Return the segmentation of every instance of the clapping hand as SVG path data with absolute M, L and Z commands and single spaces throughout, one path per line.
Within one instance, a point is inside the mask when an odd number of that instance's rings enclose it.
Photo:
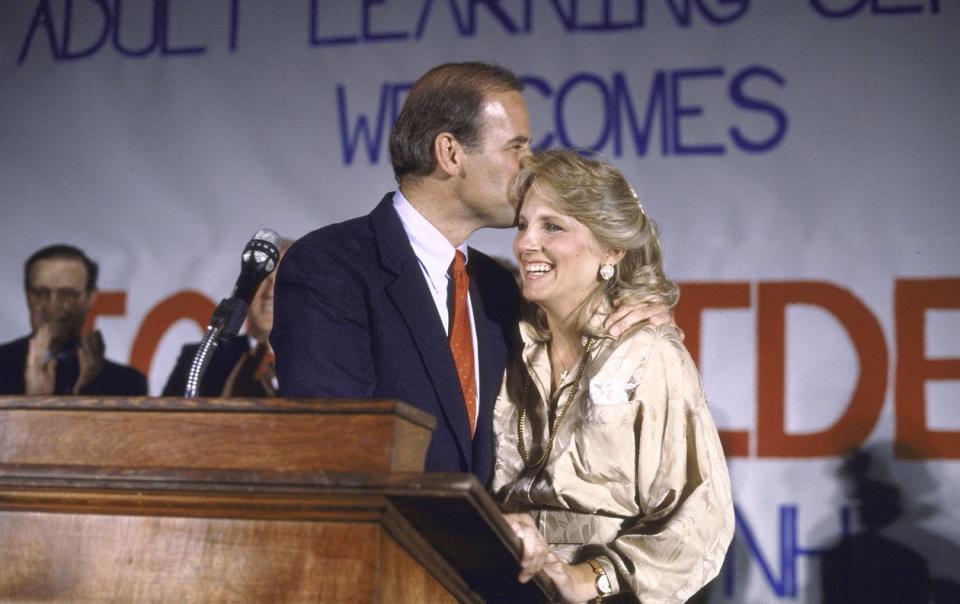
M 105 344 L 102 335 L 98 329 L 81 336 L 77 352 L 79 368 L 78 377 L 71 392 L 76 395 L 81 393 L 83 389 L 97 378 L 102 370 L 104 361 Z
M 24 374 L 25 395 L 52 395 L 55 387 L 56 365 L 56 358 L 48 352 L 53 333 L 51 327 L 46 324 L 41 324 L 29 339 Z

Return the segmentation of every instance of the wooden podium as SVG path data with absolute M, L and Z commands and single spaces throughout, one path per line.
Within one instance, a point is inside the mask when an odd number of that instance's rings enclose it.
M 544 582 L 518 583 L 518 543 L 489 496 L 471 475 L 421 473 L 434 418 L 402 403 L 390 401 L 154 398 L 114 399 L 9 397 L 0 400 L 0 602 L 539 602 L 552 600 Z

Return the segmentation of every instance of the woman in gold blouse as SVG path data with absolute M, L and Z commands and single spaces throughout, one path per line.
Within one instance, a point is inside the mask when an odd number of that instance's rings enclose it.
M 718 573 L 734 530 L 732 498 L 725 460 L 697 371 L 674 326 L 639 324 L 616 340 L 604 332 L 603 321 L 615 306 L 624 304 L 675 305 L 679 289 L 663 275 L 658 237 L 629 184 L 613 166 L 567 151 L 548 151 L 528 160 L 515 181 L 514 196 L 521 203 L 514 250 L 520 266 L 523 296 L 531 308 L 520 326 L 524 349 L 508 368 L 495 408 L 496 462 L 492 486 L 525 548 L 522 579 L 542 569 L 567 603 L 620 594 L 626 600 L 646 602 L 685 602 Z

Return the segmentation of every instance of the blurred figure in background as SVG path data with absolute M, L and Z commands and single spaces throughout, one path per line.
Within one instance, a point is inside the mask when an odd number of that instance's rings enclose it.
M 81 335 L 81 329 L 97 295 L 98 266 L 80 248 L 59 244 L 46 247 L 34 253 L 26 262 L 24 268 L 24 283 L 31 324 L 31 334 L 0 346 L 0 394 L 51 395 L 115 395 L 146 396 L 147 384 L 145 376 L 133 368 L 109 361 L 104 357 L 105 347 L 101 333 L 97 330 Z
M 264 279 L 251 302 L 246 322 L 246 332 L 221 342 L 213 354 L 199 388 L 198 395 L 214 397 L 227 396 L 250 397 L 269 397 L 276 396 L 278 386 L 274 366 L 274 357 L 268 339 L 273 323 L 274 282 L 277 271 L 275 270 Z M 184 346 L 163 390 L 163 396 L 184 396 L 188 374 L 200 343 L 192 343 Z M 294 241 L 283 238 L 279 244 L 281 258 Z

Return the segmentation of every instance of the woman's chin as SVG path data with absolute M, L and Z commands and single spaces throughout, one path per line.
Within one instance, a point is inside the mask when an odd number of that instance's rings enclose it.
M 530 302 L 538 302 L 541 297 L 542 293 L 538 288 L 524 282 L 521 292 L 524 299 Z
M 524 287 L 522 294 L 526 301 L 542 307 L 546 304 L 548 304 L 551 298 L 542 288 L 530 288 Z

